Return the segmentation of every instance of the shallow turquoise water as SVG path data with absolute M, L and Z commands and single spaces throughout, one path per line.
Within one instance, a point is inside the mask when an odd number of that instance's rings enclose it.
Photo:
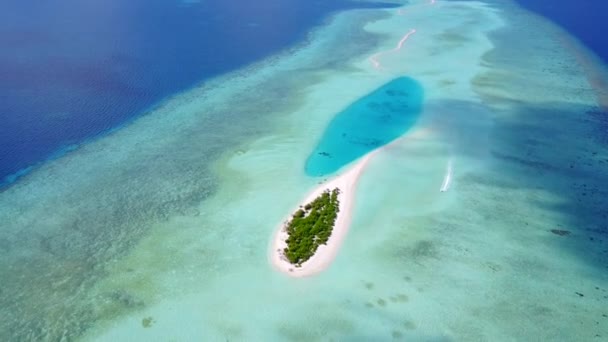
M 0 341 L 501 341 L 505 340 L 594 341 L 608 336 L 606 313 L 608 286 L 605 213 L 608 156 L 602 134 L 604 126 L 591 88 L 556 33 L 499 0 L 492 6 L 466 1 L 438 1 L 434 8 L 419 0 L 416 9 L 386 18 L 364 10 L 341 15 L 313 35 L 309 45 L 185 93 L 128 126 L 89 143 L 59 159 L 48 162 L 0 193 Z M 269 245 L 282 221 L 321 180 L 302 173 L 303 167 L 335 118 L 383 84 L 406 74 L 424 86 L 424 108 L 412 128 L 370 159 L 357 185 L 351 228 L 331 266 L 318 276 L 296 280 L 274 270 L 268 261 Z M 448 164 L 453 166 L 453 181 L 448 192 L 439 192 Z M 389 52 L 410 28 L 418 30 L 400 51 Z M 382 69 L 375 69 L 367 58 L 378 51 L 389 51 L 381 55 Z M 508 19 L 509 26 L 497 28 L 499 15 Z
M 373 150 L 389 143 L 407 132 L 416 122 L 421 112 L 424 92 L 420 84 L 412 78 L 406 77 L 398 77 L 353 103 L 335 116 L 328 126 L 319 142 L 307 160 L 305 168 L 307 174 L 313 176 L 321 176 L 330 174 L 360 157 Z

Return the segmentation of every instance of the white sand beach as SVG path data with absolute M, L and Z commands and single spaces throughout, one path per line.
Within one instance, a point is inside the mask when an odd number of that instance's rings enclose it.
M 313 256 L 308 260 L 298 267 L 290 263 L 283 254 L 283 250 L 287 247 L 286 240 L 288 237 L 285 226 L 289 219 L 289 217 L 285 219 L 278 229 L 272 242 L 270 258 L 273 265 L 276 269 L 293 277 L 304 277 L 316 274 L 326 269 L 331 263 L 336 256 L 341 245 L 347 233 L 352 220 L 357 184 L 361 174 L 370 160 L 379 150 L 378 149 L 362 157 L 343 173 L 328 181 L 322 183 L 301 202 L 298 207 L 311 202 L 327 189 L 332 190 L 336 188 L 340 189 L 339 200 L 339 212 L 331 235 L 326 245 L 321 245 Z

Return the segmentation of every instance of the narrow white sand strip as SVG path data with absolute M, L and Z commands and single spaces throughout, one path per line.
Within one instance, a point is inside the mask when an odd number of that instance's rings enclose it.
M 404 44 L 409 38 L 412 35 L 416 33 L 416 29 L 412 29 L 406 33 L 397 44 L 395 48 L 391 50 L 386 51 L 382 51 L 370 56 L 369 60 L 376 69 L 379 69 L 381 66 L 381 62 L 380 64 L 379 58 L 383 55 L 400 51 L 402 48 Z
M 451 184 L 453 173 L 453 165 L 451 157 L 448 161 L 446 172 L 444 179 L 444 180 L 440 189 L 441 192 L 445 192 L 448 191 Z
M 373 151 L 364 156 L 346 171 L 333 179 L 320 185 L 301 202 L 301 206 L 311 202 L 326 190 L 340 189 L 339 200 L 339 212 L 331 235 L 328 240 L 326 245 L 321 245 L 313 256 L 299 267 L 297 267 L 290 263 L 283 254 L 283 250 L 287 245 L 285 241 L 288 237 L 285 227 L 285 223 L 292 218 L 289 216 L 279 228 L 274 238 L 271 249 L 271 262 L 276 269 L 289 275 L 295 277 L 303 277 L 316 274 L 326 269 L 336 256 L 341 244 L 345 237 L 351 223 L 357 183 L 362 172 L 369 161 L 381 148 Z M 295 208 L 292 213 L 299 209 Z

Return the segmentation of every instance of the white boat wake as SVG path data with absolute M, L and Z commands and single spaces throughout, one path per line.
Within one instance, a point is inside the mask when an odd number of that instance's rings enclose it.
M 452 181 L 453 171 L 453 166 L 452 159 L 449 159 L 448 161 L 446 173 L 444 179 L 444 180 L 440 189 L 441 192 L 445 192 L 448 191 Z

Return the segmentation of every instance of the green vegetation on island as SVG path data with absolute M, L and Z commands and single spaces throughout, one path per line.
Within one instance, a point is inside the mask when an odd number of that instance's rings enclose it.
M 326 190 L 314 200 L 297 210 L 293 215 L 291 221 L 287 223 L 286 229 L 289 236 L 286 241 L 287 246 L 283 251 L 290 263 L 299 266 L 313 256 L 319 246 L 326 243 L 331 235 L 339 210 L 339 189 L 335 187 L 334 191 Z

